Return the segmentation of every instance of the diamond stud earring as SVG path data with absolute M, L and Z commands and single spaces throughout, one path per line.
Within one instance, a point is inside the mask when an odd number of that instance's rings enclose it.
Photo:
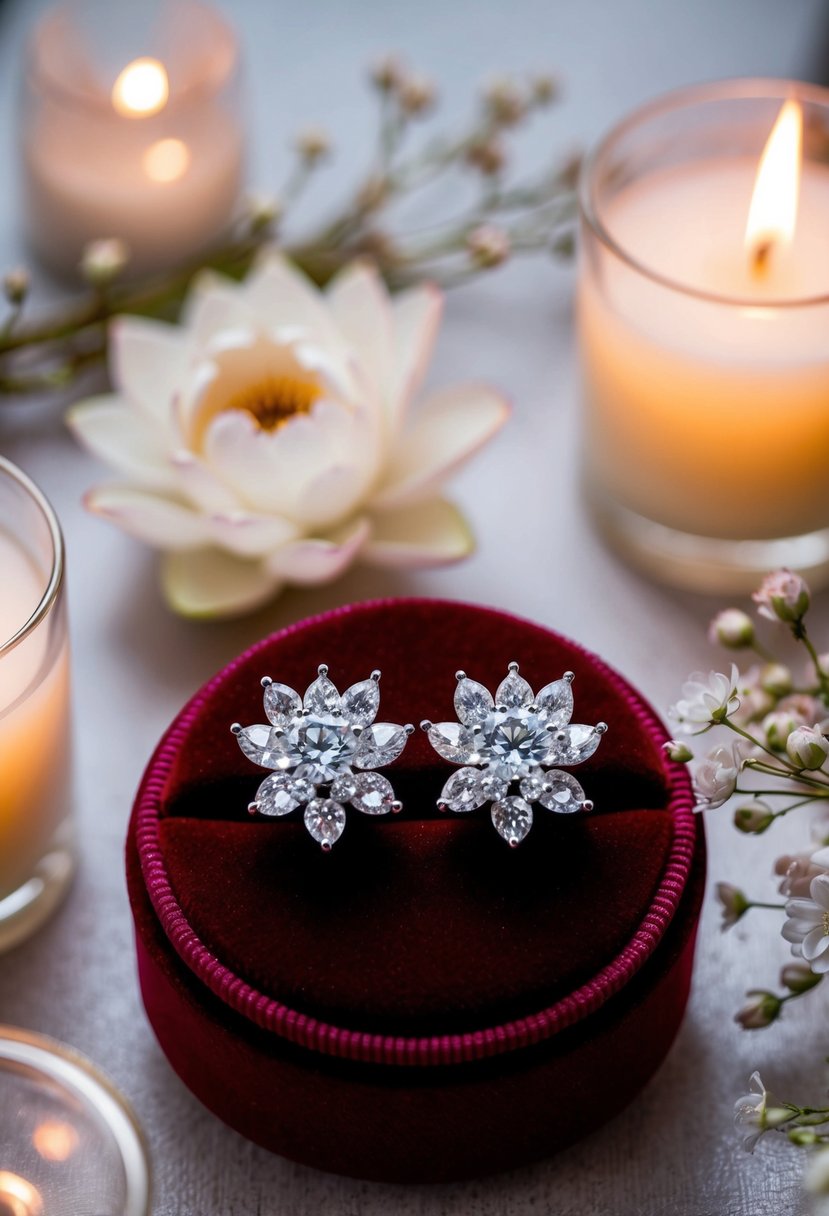
M 244 727 L 237 723 L 230 726 L 243 753 L 258 766 L 275 771 L 263 781 L 248 809 L 253 815 L 282 816 L 304 806 L 304 823 L 310 835 L 327 852 L 340 837 L 346 825 L 345 803 L 368 815 L 382 815 L 403 809 L 386 777 L 372 770 L 391 764 L 402 752 L 414 727 L 375 722 L 380 702 L 380 671 L 374 670 L 369 678 L 351 686 L 341 695 L 328 676 L 328 667 L 320 664 L 317 677 L 302 697 L 290 687 L 264 676 L 264 709 L 269 723 Z
M 458 722 L 420 723 L 436 752 L 448 762 L 463 766 L 445 784 L 437 807 L 463 814 L 491 802 L 491 819 L 497 831 L 514 848 L 525 838 L 533 823 L 532 804 L 537 803 L 554 812 L 566 814 L 593 809 L 576 778 L 553 765 L 574 766 L 593 755 L 607 727 L 603 721 L 594 726 L 570 724 L 573 709 L 572 672 L 565 672 L 562 678 L 546 685 L 537 695 L 519 672 L 518 664 L 513 662 L 493 697 L 487 688 L 458 671 L 454 702 Z M 509 793 L 514 782 L 519 782 L 519 794 Z

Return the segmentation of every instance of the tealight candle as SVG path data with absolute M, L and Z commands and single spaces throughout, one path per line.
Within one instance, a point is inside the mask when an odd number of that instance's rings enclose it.
M 238 49 L 233 32 L 217 12 L 196 0 L 166 0 L 159 8 L 105 4 L 97 0 L 53 8 L 36 27 L 30 46 L 22 152 L 26 221 L 32 246 L 47 264 L 61 273 L 76 271 L 85 245 L 94 239 L 116 237 L 127 243 L 132 271 L 151 271 L 186 259 L 209 245 L 229 222 L 238 199 L 243 171 L 244 137 L 238 113 Z M 136 15 L 157 19 L 145 32 L 133 30 Z
M 69 688 L 69 662 L 63 576 L 63 546 L 59 526 L 51 508 L 35 486 L 11 463 L 0 458 L 0 717 L 0 949 L 8 947 L 35 928 L 54 907 L 67 886 L 74 868 L 73 842 L 70 828 L 71 788 Z
M 585 454 L 588 494 L 601 528 L 625 555 L 661 579 L 706 590 L 746 590 L 769 567 L 785 564 L 825 577 L 829 572 L 829 226 L 829 92 L 792 83 L 755 81 L 706 86 L 676 94 L 641 111 L 612 131 L 588 162 L 582 188 L 583 246 L 578 305 L 585 415 Z

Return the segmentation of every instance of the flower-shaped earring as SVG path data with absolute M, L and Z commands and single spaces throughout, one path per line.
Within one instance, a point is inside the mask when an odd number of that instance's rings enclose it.
M 282 816 L 304 806 L 304 823 L 310 835 L 328 852 L 346 827 L 346 802 L 367 815 L 381 815 L 402 810 L 388 779 L 373 770 L 391 764 L 402 752 L 414 727 L 375 722 L 380 700 L 380 671 L 374 670 L 369 678 L 351 686 L 341 695 L 328 676 L 328 667 L 320 664 L 317 677 L 302 697 L 290 687 L 263 677 L 264 709 L 269 723 L 244 727 L 235 722 L 231 728 L 244 754 L 258 766 L 276 771 L 264 780 L 248 809 L 253 815 Z
M 515 848 L 531 829 L 535 802 L 558 814 L 592 810 L 580 784 L 571 775 L 549 765 L 573 766 L 592 756 L 608 726 L 603 721 L 594 726 L 569 724 L 573 712 L 572 671 L 546 686 L 536 695 L 519 673 L 518 663 L 512 662 L 494 697 L 485 687 L 458 671 L 454 702 L 458 722 L 421 723 L 438 755 L 454 764 L 466 765 L 448 779 L 438 803 L 439 809 L 462 813 L 492 802 L 491 816 L 495 829 Z M 509 794 L 512 783 L 519 782 L 520 794 Z

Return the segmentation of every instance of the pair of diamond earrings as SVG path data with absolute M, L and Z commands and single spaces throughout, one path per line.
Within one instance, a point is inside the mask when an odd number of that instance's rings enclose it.
M 566 814 L 593 809 L 580 784 L 558 766 L 576 766 L 593 754 L 608 726 L 602 722 L 592 726 L 569 723 L 573 712 L 572 671 L 534 693 L 514 661 L 494 694 L 459 670 L 454 698 L 457 722 L 420 723 L 434 749 L 446 762 L 463 766 L 447 780 L 437 805 L 440 810 L 466 814 L 490 802 L 492 822 L 501 836 L 514 848 L 524 839 L 533 824 L 533 803 L 554 812 Z M 327 852 L 339 838 L 346 825 L 345 803 L 370 816 L 402 811 L 389 779 L 376 771 L 398 759 L 415 728 L 375 721 L 380 706 L 380 670 L 340 694 L 328 675 L 328 667 L 320 664 L 318 675 L 302 697 L 287 685 L 262 678 L 267 724 L 230 727 L 246 757 L 262 768 L 274 770 L 262 783 L 248 811 L 268 817 L 286 815 L 302 806 L 306 830 Z M 519 793 L 509 792 L 517 782 Z

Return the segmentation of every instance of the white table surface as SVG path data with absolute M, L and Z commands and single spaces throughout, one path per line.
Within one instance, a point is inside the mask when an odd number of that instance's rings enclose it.
M 36 477 L 59 511 L 68 541 L 75 671 L 78 813 L 84 864 L 62 913 L 34 939 L 0 959 L 0 1020 L 56 1035 L 91 1055 L 129 1095 L 147 1132 L 156 1173 L 156 1216 L 390 1216 L 504 1216 L 653 1213 L 659 1216 L 773 1216 L 801 1210 L 799 1155 L 780 1142 L 747 1157 L 738 1146 L 730 1110 L 753 1068 L 816 1099 L 826 1084 L 813 1068 L 826 1052 L 820 998 L 791 1009 L 782 1023 L 763 1033 L 741 1033 L 730 1018 L 753 982 L 773 987 L 787 948 L 742 930 L 723 937 L 710 894 L 701 930 L 694 993 L 680 1037 L 661 1071 L 629 1111 L 579 1145 L 534 1168 L 458 1187 L 398 1188 L 339 1179 L 285 1162 L 245 1142 L 202 1108 L 172 1073 L 154 1040 L 139 1003 L 122 861 L 125 826 L 137 780 L 159 733 L 193 689 L 250 642 L 287 622 L 342 602 L 384 594 L 432 594 L 496 604 L 553 626 L 603 654 L 664 709 L 685 673 L 712 659 L 703 634 L 712 603 L 650 586 L 606 552 L 587 526 L 576 492 L 577 396 L 571 325 L 572 272 L 535 261 L 515 266 L 452 297 L 431 378 L 435 384 L 469 376 L 491 378 L 515 399 L 515 417 L 502 438 L 459 479 L 456 487 L 482 538 L 478 556 L 456 570 L 405 576 L 354 571 L 337 586 L 290 595 L 255 617 L 233 624 L 195 625 L 171 617 L 158 596 L 150 554 L 80 508 L 80 495 L 102 471 L 73 445 L 54 407 L 40 403 L 1 406 L 0 450 Z M 364 61 L 387 48 L 399 48 L 442 81 L 447 108 L 458 115 L 478 78 L 501 70 L 554 67 L 566 79 L 566 102 L 534 126 L 524 143 L 528 160 L 594 138 L 633 105 L 679 84 L 735 74 L 802 75 L 810 71 L 820 31 L 821 0 L 694 0 L 620 0 L 615 4 L 567 0 L 381 2 L 239 0 L 231 6 L 247 48 L 254 155 L 251 182 L 267 187 L 282 179 L 289 133 L 311 120 L 329 125 L 340 153 L 328 181 L 344 184 L 364 153 L 371 108 L 360 78 Z M 8 0 L 0 24 L 0 267 L 20 262 L 14 129 L 22 37 L 42 5 Z M 761 887 L 783 839 L 743 840 L 716 811 L 709 816 L 710 873 Z

